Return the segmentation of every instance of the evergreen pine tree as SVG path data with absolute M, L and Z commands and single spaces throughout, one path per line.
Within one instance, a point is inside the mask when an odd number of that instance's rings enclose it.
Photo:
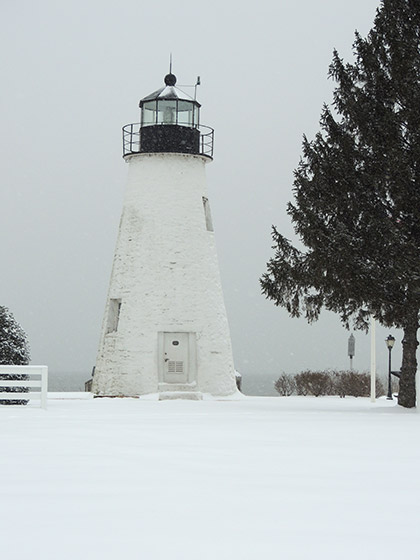
M 29 348 L 26 336 L 23 330 L 14 318 L 12 314 L 6 307 L 0 306 L 0 364 L 11 365 L 27 365 L 29 362 Z M 0 387 L 0 392 L 24 393 L 29 391 L 26 387 Z M 13 404 L 25 404 L 29 401 L 21 399 L 0 399 L 0 404 L 8 405 Z M 0 374 L 0 386 L 2 379 L 23 380 L 29 379 L 26 374 L 18 374 L 11 376 L 7 376 Z
M 304 136 L 302 158 L 295 172 L 294 189 L 294 203 L 289 203 L 288 210 L 297 233 L 306 248 L 302 251 L 297 249 L 273 227 L 274 253 L 261 280 L 263 293 L 277 305 L 286 307 L 291 316 L 305 315 L 308 321 L 316 320 L 322 308 L 337 312 L 347 326 L 353 317 L 356 328 L 367 328 L 370 314 L 385 326 L 402 328 L 404 332 L 403 355 L 398 403 L 406 407 L 414 407 L 416 402 L 415 376 L 417 367 L 416 354 L 420 304 L 420 2 L 416 0 L 383 0 L 377 12 L 373 28 L 365 39 L 356 32 L 354 45 L 355 63 L 344 63 L 335 50 L 328 75 L 337 83 L 333 99 L 333 107 L 323 106 L 320 123 L 321 130 L 311 142 Z

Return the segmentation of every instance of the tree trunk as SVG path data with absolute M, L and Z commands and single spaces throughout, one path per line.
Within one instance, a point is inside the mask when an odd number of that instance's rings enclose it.
M 403 330 L 404 334 L 404 338 L 402 342 L 403 346 L 402 364 L 400 381 L 399 386 L 398 404 L 407 408 L 412 408 L 416 406 L 416 380 L 417 364 L 416 353 L 418 344 L 417 337 L 417 331 L 419 326 L 418 321 L 418 315 L 416 311 L 416 314 L 409 318 L 406 325 Z

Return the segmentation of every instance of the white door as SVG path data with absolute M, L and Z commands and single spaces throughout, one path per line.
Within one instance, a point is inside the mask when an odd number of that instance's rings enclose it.
M 164 382 L 169 383 L 184 383 L 188 381 L 189 365 L 189 333 L 164 333 L 164 367 L 163 371 L 164 377 Z

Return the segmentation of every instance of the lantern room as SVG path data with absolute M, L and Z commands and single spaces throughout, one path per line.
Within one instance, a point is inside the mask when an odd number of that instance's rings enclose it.
M 190 99 L 175 87 L 176 81 L 175 74 L 169 73 L 164 80 L 166 86 L 153 93 L 140 101 L 141 115 L 141 127 L 160 125 L 177 125 L 192 128 L 199 127 L 199 115 L 200 105 L 196 100 Z
M 141 122 L 123 127 L 124 157 L 136 153 L 181 153 L 202 155 L 212 158 L 213 152 L 213 129 L 200 125 L 200 103 L 176 87 L 177 77 L 171 72 L 164 77 L 164 86 L 141 100 L 139 104 L 141 111 Z

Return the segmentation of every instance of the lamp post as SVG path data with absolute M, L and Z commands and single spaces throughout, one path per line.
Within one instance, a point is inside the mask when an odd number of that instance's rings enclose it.
M 393 400 L 391 388 L 391 353 L 395 342 L 395 338 L 391 335 L 388 335 L 387 339 L 385 340 L 389 353 L 388 374 L 388 391 L 387 400 Z

